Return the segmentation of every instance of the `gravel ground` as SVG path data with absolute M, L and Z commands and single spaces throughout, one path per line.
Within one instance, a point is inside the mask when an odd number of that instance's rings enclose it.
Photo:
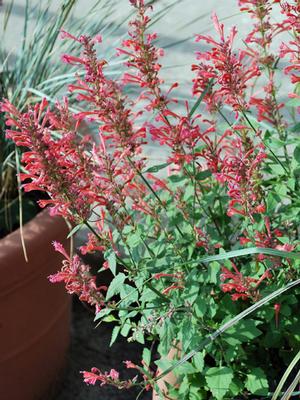
M 133 343 L 127 343 L 125 339 L 119 339 L 110 349 L 109 345 L 111 334 L 111 325 L 103 324 L 96 328 L 93 319 L 93 313 L 75 298 L 73 300 L 73 312 L 71 347 L 68 355 L 67 366 L 65 372 L 61 377 L 61 386 L 57 389 L 58 394 L 52 400 L 134 400 L 138 392 L 134 390 L 123 391 L 110 387 L 89 386 L 85 384 L 79 371 L 84 370 L 89 370 L 94 366 L 104 371 L 114 368 L 119 371 L 121 376 L 126 378 L 135 376 L 134 370 L 125 370 L 123 360 L 130 360 L 134 362 L 139 362 L 141 355 L 141 347 Z M 140 400 L 151 400 L 151 394 L 147 393 L 141 397 Z

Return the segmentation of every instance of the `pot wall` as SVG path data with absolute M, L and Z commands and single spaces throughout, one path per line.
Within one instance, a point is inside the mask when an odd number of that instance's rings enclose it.
M 51 241 L 55 240 L 65 243 L 68 232 L 65 222 L 60 218 L 49 217 L 47 209 L 39 214 L 23 228 L 29 263 L 25 262 L 20 239 L 20 232 L 16 231 L 0 240 L 0 398 L 11 400 L 30 400 L 47 399 L 46 394 L 59 378 L 64 365 L 70 337 L 70 311 L 71 297 L 65 291 L 63 285 L 54 285 L 49 282 L 47 277 L 61 268 L 62 255 L 54 251 Z

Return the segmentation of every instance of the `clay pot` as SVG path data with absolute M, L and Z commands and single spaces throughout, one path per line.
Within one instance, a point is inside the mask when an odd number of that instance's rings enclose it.
M 48 394 L 59 378 L 64 365 L 70 338 L 70 313 L 71 297 L 65 291 L 63 285 L 52 285 L 47 278 L 50 274 L 55 273 L 61 266 L 62 257 L 59 253 L 55 252 L 51 243 L 54 240 L 67 244 L 66 239 L 68 232 L 67 226 L 63 219 L 50 217 L 46 209 L 24 226 L 23 230 L 29 262 L 25 262 L 18 229 L 0 240 L 0 387 L 1 399 L 14 400 L 33 400 L 49 398 Z
M 158 379 L 157 384 L 162 393 L 167 393 L 167 388 L 166 383 L 167 383 L 173 386 L 177 386 L 177 379 L 173 372 L 171 372 L 159 380 Z M 172 360 L 180 358 L 181 354 L 181 347 L 182 349 L 181 343 L 177 343 L 176 347 L 174 342 L 174 347 L 170 350 L 166 358 L 172 361 Z M 154 390 L 153 393 L 152 400 L 160 400 L 161 398 L 159 394 Z M 171 400 L 176 400 L 168 396 L 164 396 L 164 400 L 166 399 Z M 162 370 L 158 368 L 157 372 L 157 376 L 163 372 Z

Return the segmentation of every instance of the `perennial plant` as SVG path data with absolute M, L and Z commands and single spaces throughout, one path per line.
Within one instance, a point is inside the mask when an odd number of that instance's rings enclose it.
M 24 113 L 7 101 L 2 102 L 1 110 L 6 113 L 7 136 L 18 145 L 26 148 L 22 159 L 27 172 L 21 175 L 25 191 L 40 190 L 49 194 L 50 200 L 40 200 L 40 207 L 48 206 L 52 214 L 62 215 L 74 224 L 73 234 L 84 225 L 90 230 L 87 243 L 79 249 L 81 253 L 103 252 L 105 260 L 98 277 L 101 282 L 101 271 L 110 269 L 112 278 L 108 287 L 98 285 L 88 266 L 83 264 L 78 254 L 71 258 L 58 242 L 53 245 L 65 258 L 62 269 L 50 278 L 50 282 L 65 282 L 67 291 L 95 307 L 95 321 L 114 323 L 111 344 L 120 334 L 145 345 L 140 366 L 125 360 L 126 367 L 136 370 L 137 376 L 125 381 L 115 369 L 106 373 L 95 367 L 83 373 L 84 382 L 94 385 L 110 384 L 122 389 L 138 385 L 143 390 L 155 389 L 161 398 L 192 399 L 248 399 L 271 398 L 281 376 L 300 348 L 299 289 L 294 287 L 299 277 L 299 210 L 300 142 L 299 138 L 300 76 L 300 5 L 293 1 L 263 0 L 239 0 L 240 11 L 251 16 L 253 25 L 240 50 L 233 47 L 238 31 L 234 26 L 228 33 L 216 15 L 212 17 L 215 29 L 215 35 L 196 35 L 199 48 L 193 69 L 194 77 L 190 90 L 191 100 L 182 101 L 176 98 L 177 82 L 165 89 L 160 73 L 163 50 L 155 47 L 156 34 L 149 32 L 150 9 L 143 0 L 129 0 L 137 12 L 129 27 L 129 35 L 116 52 L 126 56 L 126 70 L 121 79 L 111 79 L 107 73 L 109 66 L 106 60 L 96 56 L 95 44 L 101 42 L 101 37 L 75 36 L 62 30 L 62 37 L 82 47 L 82 56 L 63 55 L 62 60 L 85 71 L 68 90 L 76 94 L 80 112 L 70 112 L 67 97 L 51 108 L 45 99 Z M 149 167 L 146 154 L 147 145 L 155 142 L 166 159 L 163 163 Z M 84 120 L 98 127 L 98 137 L 82 136 L 77 131 Z M 156 383 L 172 370 L 179 385 L 160 388 Z M 177 347 L 179 360 L 167 358 L 168 352 Z M 282 76 L 289 77 L 290 87 L 280 87 Z M 135 88 L 136 96 L 127 94 L 127 87 Z

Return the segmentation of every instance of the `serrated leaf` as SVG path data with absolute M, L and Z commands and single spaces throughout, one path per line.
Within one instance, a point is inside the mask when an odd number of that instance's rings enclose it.
M 171 182 L 176 183 L 180 182 L 186 179 L 186 177 L 182 175 L 172 175 L 169 177 L 168 178 Z
M 69 233 L 67 237 L 68 238 L 72 237 L 74 234 L 82 228 L 83 224 L 79 224 L 75 226 Z
M 265 396 L 263 395 L 267 395 L 268 391 L 268 382 L 266 376 L 264 372 L 261 368 L 255 368 L 250 372 L 252 373 L 247 374 L 247 379 L 245 383 L 246 388 L 253 394 L 260 395 Z
M 224 339 L 226 342 L 234 346 L 240 343 L 246 342 L 253 339 L 262 334 L 262 333 L 256 326 L 256 322 L 253 320 L 244 320 L 237 326 L 235 326 L 228 330 L 226 335 Z
M 119 293 L 120 293 L 121 290 L 123 286 L 122 286 L 126 278 L 125 274 L 123 273 L 119 273 L 111 282 L 108 288 L 106 296 L 106 300 L 110 299 L 113 296 Z
M 115 277 L 116 273 L 116 267 L 117 265 L 116 260 L 116 256 L 114 252 L 111 252 L 107 258 L 108 263 L 109 267 L 109 268 Z
M 207 301 L 203 298 L 199 296 L 196 300 L 193 307 L 196 315 L 199 318 L 203 318 L 207 310 L 207 305 L 208 307 Z
M 174 363 L 174 361 L 169 360 L 165 358 L 161 358 L 163 359 L 157 360 L 154 362 L 160 370 L 165 370 L 171 367 Z
M 116 340 L 119 333 L 121 329 L 121 327 L 120 326 L 116 326 L 113 328 L 110 344 L 110 348 Z
M 300 106 L 300 99 L 296 97 L 294 98 L 292 98 L 288 100 L 285 104 L 287 105 L 285 106 L 292 107 L 296 107 Z
M 192 364 L 187 362 L 188 363 L 183 364 L 175 369 L 174 371 L 175 375 L 179 375 L 177 376 L 184 375 L 193 374 L 198 371 L 197 370 Z
M 164 164 L 160 164 L 149 168 L 144 172 L 147 173 L 155 173 L 161 170 L 162 169 L 163 169 L 170 165 L 170 163 L 162 163 Z
M 121 329 L 121 332 L 120 332 L 123 337 L 127 337 L 129 332 L 130 332 L 131 328 L 131 325 L 129 321 L 125 321 L 125 322 Z
M 127 241 L 126 239 L 127 245 L 131 248 L 133 248 L 137 246 L 141 243 L 141 236 L 139 232 L 135 232 L 127 236 Z
M 300 147 L 299 145 L 295 148 L 294 153 L 294 157 L 297 162 L 300 163 Z
M 141 344 L 145 344 L 145 341 L 143 333 L 141 331 L 137 331 L 134 336 L 134 340 L 139 343 Z
M 230 390 L 233 395 L 236 396 L 243 390 L 243 383 L 236 378 L 233 378 L 233 380 L 230 385 Z
M 198 372 L 202 372 L 202 371 L 204 367 L 204 353 L 202 352 L 198 352 L 193 358 L 193 363 Z
M 142 357 L 143 360 L 147 366 L 150 366 L 151 360 L 151 352 L 148 348 L 144 348 L 143 350 Z
M 108 308 L 105 308 L 101 310 L 95 315 L 94 321 L 96 321 L 103 318 L 104 317 L 108 315 L 112 312 L 112 309 Z
M 294 125 L 290 130 L 290 131 L 294 133 L 294 132 L 297 133 L 295 132 L 300 132 L 300 123 L 298 123 Z
M 214 79 L 210 79 L 206 87 L 199 97 L 196 101 L 189 114 L 189 118 L 191 118 L 201 103 L 204 98 L 206 94 L 210 89 L 212 86 L 214 82 Z
M 101 320 L 104 322 L 108 322 L 108 323 L 117 321 L 117 320 L 113 315 L 109 315 L 105 317 Z
M 212 174 L 210 170 L 203 170 L 205 171 L 201 171 L 196 174 L 196 179 L 199 180 L 203 180 L 211 176 Z
M 120 290 L 120 296 L 122 300 L 120 304 L 123 307 L 130 305 L 132 303 L 136 302 L 138 299 L 138 291 L 133 287 L 129 285 L 125 284 L 122 284 Z
M 223 399 L 228 390 L 233 378 L 233 371 L 228 367 L 214 367 L 207 370 L 205 378 L 208 386 L 214 397 L 218 400 Z

